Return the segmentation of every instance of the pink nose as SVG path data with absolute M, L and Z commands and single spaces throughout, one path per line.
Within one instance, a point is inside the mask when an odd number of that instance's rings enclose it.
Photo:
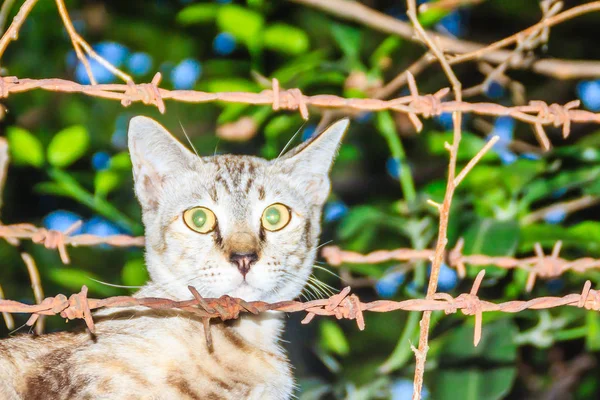
M 251 267 L 258 259 L 258 255 L 253 252 L 251 253 L 234 253 L 230 254 L 230 258 L 229 259 L 231 263 L 235 264 L 240 272 L 243 276 L 245 278 Z

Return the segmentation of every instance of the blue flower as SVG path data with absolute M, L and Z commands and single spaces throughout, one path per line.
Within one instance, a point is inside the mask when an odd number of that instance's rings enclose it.
M 74 50 L 68 51 L 65 59 L 66 65 L 70 68 L 74 68 L 76 65 L 78 61 L 77 55 L 76 54 Z
M 394 179 L 398 180 L 400 175 L 400 172 L 403 166 L 399 159 L 393 157 L 389 157 L 386 162 L 386 169 L 388 174 Z
M 496 119 L 492 132 L 488 135 L 487 139 L 489 140 L 494 136 L 498 136 L 499 140 L 494 144 L 493 148 L 500 158 L 502 163 L 506 165 L 514 163 L 518 157 L 510 150 L 509 146 L 513 139 L 515 126 L 515 121 L 513 118 L 506 116 L 501 116 Z
M 105 170 L 109 168 L 110 160 L 110 156 L 108 153 L 104 152 L 96 152 L 92 157 L 92 161 L 91 159 L 93 169 L 97 171 Z
M 373 117 L 373 112 L 364 112 L 355 117 L 355 119 L 358 123 L 363 124 L 367 123 L 371 121 Z
M 185 59 L 178 64 L 171 72 L 170 77 L 175 89 L 183 90 L 192 89 L 199 78 L 202 72 L 202 67 L 200 63 L 196 60 L 192 59 Z
M 455 269 L 451 268 L 446 264 L 442 263 L 440 267 L 438 278 L 438 290 L 443 292 L 447 292 L 453 290 L 457 286 L 458 282 L 458 275 Z M 431 265 L 428 269 L 428 277 L 431 273 Z
M 397 292 L 399 287 L 405 280 L 405 276 L 403 272 L 399 271 L 394 271 L 392 268 L 390 273 L 387 272 L 382 278 L 377 281 L 375 285 L 375 289 L 378 295 L 383 298 L 390 298 L 394 296 Z
M 121 128 L 115 130 L 111 138 L 111 142 L 114 147 L 118 149 L 125 149 L 128 147 L 127 138 L 127 132 L 125 129 Z
M 103 84 L 110 83 L 114 81 L 116 77 L 107 69 L 97 61 L 94 59 L 89 59 L 90 69 L 94 77 L 99 84 Z M 79 61 L 75 69 L 75 78 L 79 83 L 87 85 L 91 83 L 86 69 L 81 61 Z
M 565 187 L 554 190 L 551 194 L 551 198 L 553 199 L 557 199 L 561 197 L 565 194 L 567 193 L 568 189 Z
M 541 159 L 543 157 L 539 154 L 535 153 L 530 153 L 522 153 L 520 157 L 524 159 L 536 161 Z
M 449 34 L 450 36 L 459 37 L 463 36 L 465 33 L 465 28 L 460 11 L 456 10 L 450 13 L 444 17 L 437 23 L 435 27 L 439 32 Z
M 567 215 L 566 212 L 567 211 L 563 208 L 558 208 L 552 210 L 548 212 L 544 215 L 544 221 L 550 224 L 558 224 L 564 221 Z
M 578 84 L 576 88 L 578 96 L 583 103 L 585 107 L 591 111 L 596 112 L 600 111 L 600 80 L 595 80 L 593 81 L 583 81 Z
M 302 133 L 302 141 L 306 141 L 313 137 L 315 135 L 317 126 L 313 124 L 308 124 L 310 125 L 306 125 Z
M 515 125 L 515 120 L 511 117 L 505 116 L 501 116 L 496 119 L 494 124 L 494 128 L 491 135 L 495 135 L 499 136 L 499 143 L 509 144 L 513 140 Z
M 505 89 L 503 85 L 496 81 L 491 81 L 489 85 L 487 87 L 485 91 L 485 93 L 489 98 L 494 99 L 498 99 L 504 96 L 505 92 Z
M 438 289 L 442 291 L 450 291 L 456 287 L 458 283 L 458 276 L 456 270 L 443 263 L 442 263 L 439 274 L 438 283 Z
M 565 287 L 565 283 L 564 279 L 556 278 L 554 279 L 548 280 L 546 283 L 546 287 L 550 293 L 551 294 L 556 294 L 560 293 L 563 288 Z
M 346 215 L 348 211 L 348 207 L 344 203 L 340 201 L 333 201 L 326 204 L 324 208 L 324 220 L 327 222 L 331 222 L 336 221 L 342 218 Z
M 68 211 L 62 210 L 58 210 L 50 213 L 43 219 L 43 226 L 47 229 L 63 232 L 70 227 L 75 223 L 82 220 L 81 216 L 75 213 Z M 82 231 L 81 227 L 75 231 L 71 234 L 80 234 Z
M 84 233 L 102 237 L 117 235 L 122 233 L 120 229 L 116 225 L 109 221 L 99 216 L 96 216 L 85 222 L 82 228 Z
M 100 42 L 92 46 L 95 51 L 102 57 L 117 68 L 121 66 L 127 58 L 129 51 L 126 47 L 118 43 L 112 42 Z
M 408 379 L 403 378 L 393 381 L 390 387 L 391 400 L 411 400 L 413 393 L 413 381 Z M 423 385 L 421 392 L 421 399 L 424 400 L 428 399 L 429 395 L 429 390 Z
M 148 53 L 138 52 L 132 54 L 127 60 L 127 67 L 132 74 L 136 76 L 143 76 L 149 73 L 152 67 L 153 63 L 152 57 Z
M 215 38 L 213 42 L 213 48 L 215 52 L 220 55 L 225 56 L 230 55 L 236 48 L 236 40 L 234 36 L 229 33 L 225 32 L 220 32 Z
M 507 148 L 502 147 L 495 149 L 495 150 L 501 161 L 503 165 L 508 165 L 512 164 L 517 161 L 518 158 L 516 154 L 511 151 Z
M 434 119 L 444 130 L 452 130 L 453 128 L 453 124 L 452 113 L 448 112 L 444 112 L 439 115 L 435 116 Z

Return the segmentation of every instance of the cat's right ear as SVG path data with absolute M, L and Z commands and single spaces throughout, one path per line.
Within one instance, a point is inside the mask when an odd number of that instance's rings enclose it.
M 142 116 L 136 116 L 130 120 L 128 134 L 128 145 L 133 168 L 133 173 L 135 185 L 135 191 L 143 209 L 148 212 L 157 208 L 163 190 L 163 186 L 168 176 L 176 176 L 186 169 L 191 169 L 195 162 L 198 162 L 198 158 L 186 148 L 161 125 L 153 119 Z

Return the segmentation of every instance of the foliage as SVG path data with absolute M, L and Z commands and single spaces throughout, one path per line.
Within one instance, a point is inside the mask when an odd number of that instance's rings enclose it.
M 75 26 L 105 58 L 133 75 L 138 82 L 149 81 L 156 70 L 164 73 L 164 87 L 213 91 L 258 91 L 269 87 L 271 78 L 277 78 L 284 88 L 298 87 L 307 94 L 329 93 L 366 98 L 421 56 L 422 47 L 298 5 L 257 0 L 200 2 L 155 0 L 147 2 L 143 14 L 128 2 L 70 2 Z M 233 104 L 167 104 L 167 113 L 160 117 L 155 109 L 137 104 L 125 109 L 117 102 L 75 95 L 34 91 L 9 97 L 5 102 L 8 112 L 2 122 L 13 160 L 4 196 L 3 223 L 31 222 L 58 229 L 79 216 L 86 222 L 81 231 L 104 235 L 117 233 L 142 234 L 139 207 L 134 198 L 126 142 L 127 119 L 139 113 L 155 117 L 181 138 L 183 126 L 200 155 L 230 152 L 276 157 L 289 140 L 300 141 L 313 135 L 319 116 L 315 115 L 304 126 L 298 114 L 271 111 L 270 107 Z M 600 133 L 587 126 L 575 126 L 568 142 L 552 131 L 553 151 L 540 153 L 530 128 L 507 119 L 486 120 L 472 115 L 465 124 L 458 164 L 462 168 L 494 132 L 502 138 L 458 187 L 448 228 L 450 247 L 464 237 L 466 254 L 531 256 L 536 241 L 549 250 L 557 239 L 563 241 L 563 258 L 600 257 L 600 223 L 596 222 L 597 207 L 571 212 L 563 208 L 530 222 L 532 212 L 546 206 L 587 195 L 599 196 Z M 333 171 L 333 191 L 325 212 L 323 242 L 331 241 L 345 249 L 362 252 L 403 247 L 422 249 L 435 246 L 437 214 L 424 200 L 442 201 L 448 156 L 443 143 L 451 138 L 445 115 L 426 121 L 424 131 L 417 135 L 404 114 L 381 113 L 356 115 Z M 600 322 L 597 315 L 572 308 L 560 308 L 545 313 L 529 312 L 511 315 L 485 315 L 484 336 L 478 348 L 472 346 L 473 325 L 470 317 L 434 315 L 425 383 L 431 399 L 496 399 L 520 395 L 530 397 L 551 387 L 551 367 L 584 351 L 600 349 Z M 412 379 L 414 360 L 408 344 L 418 341 L 418 313 L 367 314 L 367 330 L 359 333 L 351 323 L 329 319 L 301 328 L 293 315 L 287 337 L 300 384 L 299 398 L 402 399 L 411 397 L 403 381 Z M 134 292 L 99 282 L 137 287 L 147 280 L 142 250 L 103 247 L 71 249 L 72 265 L 64 266 L 57 255 L 38 246 L 23 245 L 37 260 L 46 293 L 71 292 L 86 284 L 94 297 Z M 18 44 L 8 48 L 3 67 L 18 77 L 63 77 L 88 83 L 83 68 L 74 55 L 54 8 L 41 4 L 24 25 Z M 490 0 L 478 6 L 448 13 L 431 11 L 420 16 L 424 26 L 486 43 L 525 27 L 538 17 L 540 11 L 523 3 Z M 425 296 L 428 264 L 346 265 L 342 267 L 356 278 L 369 278 L 367 286 L 356 290 L 365 301 L 385 297 L 400 299 Z M 521 271 L 505 270 L 490 266 L 480 296 L 495 301 L 577 292 L 585 279 L 600 283 L 600 273 L 590 270 L 585 276 L 569 274 L 552 281 L 539 280 L 532 294 L 525 294 L 526 275 Z M 537 98 L 563 104 L 579 95 L 588 109 L 598 110 L 598 82 L 558 82 L 526 72 L 511 73 Z M 585 36 L 586 26 L 591 33 L 596 21 L 585 18 L 554 30 L 546 51 L 549 57 L 598 59 L 594 36 Z M 8 298 L 34 301 L 17 248 L 1 244 L 4 266 L 0 271 L 0 281 Z M 219 140 L 218 128 L 246 117 L 254 121 L 258 134 L 242 142 Z M 420 89 L 429 94 L 449 84 L 434 67 L 417 77 Z M 448 268 L 444 289 L 455 295 L 468 289 L 478 270 L 470 268 L 463 282 Z M 513 104 L 511 93 L 498 81 L 476 100 Z M 600 383 L 585 374 L 574 392 L 577 399 L 600 393 Z M 465 84 L 483 81 L 473 64 L 457 69 Z M 373 2 L 380 11 L 403 19 L 405 10 L 385 0 Z M 117 81 L 101 64 L 91 63 L 99 82 Z M 316 276 L 338 289 L 345 285 L 336 277 L 316 269 Z M 64 329 L 61 319 L 50 319 L 50 329 Z

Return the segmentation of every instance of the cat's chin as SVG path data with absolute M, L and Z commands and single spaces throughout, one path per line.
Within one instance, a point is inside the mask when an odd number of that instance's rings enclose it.
M 239 286 L 232 290 L 226 294 L 232 297 L 240 298 L 246 301 L 263 301 L 267 300 L 264 297 L 265 293 L 261 290 L 254 287 L 244 280 Z

